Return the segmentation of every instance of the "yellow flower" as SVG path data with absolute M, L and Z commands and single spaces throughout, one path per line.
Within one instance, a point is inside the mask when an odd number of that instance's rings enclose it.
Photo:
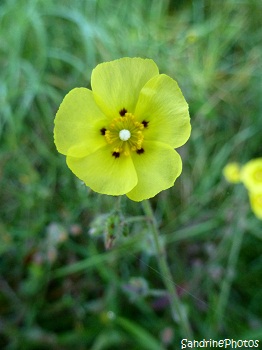
M 241 180 L 244 184 L 246 188 L 250 191 L 257 193 L 262 191 L 262 158 L 259 158 L 251 160 L 244 165 L 241 170 Z
M 262 219 L 262 191 L 258 192 L 249 192 L 249 195 L 251 207 L 254 213 L 257 217 L 257 218 Z
M 225 166 L 223 170 L 223 174 L 226 180 L 230 183 L 239 183 L 240 181 L 240 166 L 238 163 L 232 162 L 234 163 L 229 163 Z
M 180 156 L 174 149 L 184 144 L 189 139 L 191 128 L 187 104 L 176 82 L 166 75 L 160 74 L 155 63 L 151 59 L 131 58 L 123 58 L 115 61 L 100 64 L 93 70 L 91 78 L 92 91 L 86 88 L 75 88 L 66 95 L 60 106 L 55 119 L 54 137 L 56 146 L 59 152 L 67 156 L 67 165 L 77 177 L 84 181 L 86 185 L 97 192 L 109 195 L 121 195 L 125 194 L 134 201 L 140 201 L 154 196 L 161 191 L 171 187 L 182 170 L 182 164 Z

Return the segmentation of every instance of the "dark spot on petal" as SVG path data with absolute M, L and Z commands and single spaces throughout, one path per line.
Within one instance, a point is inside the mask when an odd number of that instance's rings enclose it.
M 113 152 L 112 154 L 115 158 L 119 158 L 120 157 L 120 153 L 118 152 Z
M 105 135 L 106 131 L 106 128 L 101 128 L 100 131 L 101 135 Z
M 147 125 L 148 127 L 149 122 L 144 120 L 143 119 L 142 123 L 146 129 Z
M 124 108 L 122 108 L 119 112 L 120 116 L 124 116 L 127 112 L 128 111 Z
M 139 149 L 135 152 L 140 155 L 141 154 L 143 154 L 145 152 L 143 148 Z

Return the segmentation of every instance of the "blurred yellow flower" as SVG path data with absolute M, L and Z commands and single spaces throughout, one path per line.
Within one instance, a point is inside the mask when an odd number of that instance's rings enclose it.
M 258 192 L 249 192 L 249 195 L 251 207 L 254 213 L 257 217 L 257 218 L 262 219 L 262 191 Z
M 239 183 L 240 181 L 240 166 L 238 163 L 234 162 L 233 163 L 229 163 L 225 166 L 223 170 L 223 174 L 226 180 L 231 183 Z
M 175 80 L 163 74 L 159 74 L 158 68 L 153 60 L 137 58 L 124 58 L 100 64 L 93 70 L 91 78 L 92 91 L 86 88 L 75 88 L 66 95 L 60 106 L 55 118 L 54 139 L 58 151 L 67 156 L 67 165 L 77 177 L 84 181 L 86 185 L 97 192 L 109 195 L 121 195 L 125 194 L 134 201 L 140 201 L 154 196 L 161 191 L 171 187 L 182 170 L 182 164 L 180 156 L 174 149 L 184 144 L 189 138 L 191 129 L 188 106 Z
M 247 189 L 255 193 L 260 192 L 262 192 L 262 158 L 259 158 L 251 160 L 244 165 L 241 170 L 241 180 Z

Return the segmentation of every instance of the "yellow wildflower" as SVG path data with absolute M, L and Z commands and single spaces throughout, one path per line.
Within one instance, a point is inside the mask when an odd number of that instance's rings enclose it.
M 121 195 L 125 194 L 134 201 L 140 201 L 154 196 L 161 191 L 171 187 L 182 170 L 182 164 L 180 156 L 174 149 L 184 144 L 189 139 L 191 128 L 187 104 L 176 82 L 167 75 L 159 74 L 158 68 L 153 60 L 137 58 L 123 58 L 115 61 L 99 64 L 93 71 L 91 77 L 91 84 L 92 90 L 85 88 L 75 88 L 66 95 L 60 106 L 55 118 L 54 139 L 58 151 L 67 156 L 67 165 L 77 177 L 84 181 L 86 185 L 97 192 L 109 195 Z
M 262 219 L 262 191 L 258 192 L 249 192 L 250 203 L 251 205 L 252 210 L 257 217 L 257 218 Z
M 262 192 L 262 158 L 259 158 L 251 160 L 244 165 L 241 170 L 241 180 L 247 189 L 255 193 L 260 192 Z
M 240 181 L 240 166 L 238 163 L 234 162 L 233 163 L 229 163 L 225 166 L 223 170 L 223 174 L 226 180 L 230 183 L 239 183 Z

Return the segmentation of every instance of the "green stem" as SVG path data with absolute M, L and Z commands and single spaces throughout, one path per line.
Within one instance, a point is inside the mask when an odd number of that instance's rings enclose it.
M 122 199 L 123 195 L 122 197 L 121 195 L 117 197 L 116 206 L 115 204 L 115 209 L 117 212 L 118 213 L 122 213 Z
M 193 339 L 192 332 L 188 321 L 186 313 L 182 304 L 178 296 L 175 284 L 172 277 L 169 267 L 167 263 L 165 248 L 161 246 L 160 241 L 160 233 L 158 227 L 150 202 L 146 200 L 142 202 L 144 212 L 149 220 L 148 222 L 152 232 L 157 253 L 158 260 L 160 272 L 163 278 L 163 282 L 171 298 L 170 301 L 171 305 L 172 317 L 176 322 L 178 319 L 185 337 L 186 335 L 188 339 Z
M 231 249 L 229 255 L 227 267 L 225 277 L 222 283 L 221 290 L 218 301 L 217 305 L 216 316 L 216 321 L 215 323 L 219 328 L 222 323 L 222 319 L 227 305 L 231 287 L 233 281 L 240 250 L 242 243 L 245 230 L 244 228 L 243 215 L 239 220 L 238 224 L 234 232 L 232 239 L 232 244 Z

